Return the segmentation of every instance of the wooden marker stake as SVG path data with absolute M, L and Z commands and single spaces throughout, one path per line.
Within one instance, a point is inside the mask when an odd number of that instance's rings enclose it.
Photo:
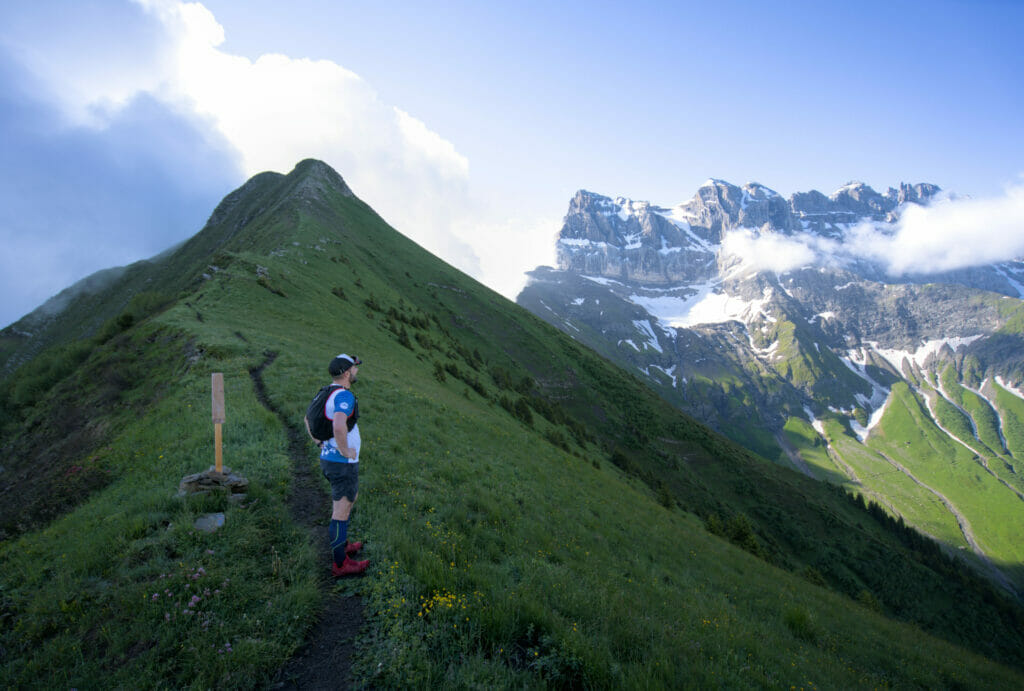
M 225 409 L 223 379 L 223 373 L 213 373 L 211 382 L 212 390 L 212 416 L 215 429 L 215 469 L 217 473 L 222 473 L 222 425 L 225 420 Z

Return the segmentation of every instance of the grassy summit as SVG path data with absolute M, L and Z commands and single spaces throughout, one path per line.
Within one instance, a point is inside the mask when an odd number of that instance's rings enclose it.
M 384 223 L 321 162 L 302 161 L 290 175 L 262 174 L 225 200 L 200 234 L 153 267 L 89 298 L 96 305 L 125 305 L 80 339 L 35 356 L 3 381 L 5 538 L 0 550 L 1 648 L 4 686 L 264 686 L 300 644 L 327 599 L 357 594 L 367 607 L 352 671 L 358 683 L 383 686 L 803 687 L 840 688 L 894 686 L 1008 688 L 1022 685 L 1024 623 L 1019 606 L 927 540 L 839 491 L 760 459 L 679 413 L 625 372 L 419 248 Z M 340 350 L 360 355 L 361 495 L 350 530 L 372 560 L 368 578 L 325 586 L 326 565 L 287 509 L 295 477 L 286 425 L 256 397 L 251 374 L 258 366 L 270 400 L 296 430 L 309 398 L 327 378 L 326 363 Z M 181 476 L 212 464 L 209 382 L 211 372 L 224 372 L 226 385 L 225 463 L 249 478 L 253 489 L 241 505 L 219 497 L 182 500 L 173 497 Z M 212 535 L 191 529 L 196 515 L 224 510 L 226 526 Z M 70 416 L 74 442 L 53 441 L 52 419 Z M 316 468 L 312 444 L 297 462 Z M 323 519 L 328 517 L 327 487 L 323 482 Z

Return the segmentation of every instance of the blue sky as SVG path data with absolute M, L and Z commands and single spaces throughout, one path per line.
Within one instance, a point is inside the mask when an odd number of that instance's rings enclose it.
M 288 171 L 298 160 L 312 155 L 334 165 L 356 192 L 404 234 L 507 295 L 514 296 L 523 271 L 554 260 L 554 238 L 573 192 L 581 188 L 669 205 L 688 200 L 707 177 L 765 184 L 784 195 L 815 188 L 827 193 L 854 179 L 883 190 L 900 182 L 930 181 L 958 194 L 1004 202 L 1024 184 L 1024 52 L 1017 47 L 1024 24 L 1024 3 L 1007 1 L 717 3 L 527 2 L 370 3 L 316 0 L 181 3 L 170 0 L 95 0 L 87 2 L 4 3 L 0 8 L 0 289 L 0 324 L 10 323 L 80 277 L 153 255 L 197 233 L 219 199 L 257 171 Z

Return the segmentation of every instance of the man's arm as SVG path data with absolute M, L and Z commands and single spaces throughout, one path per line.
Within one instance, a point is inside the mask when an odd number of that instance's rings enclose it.
M 318 447 L 322 446 L 323 442 L 315 438 L 312 433 L 309 423 L 308 419 L 304 419 L 305 427 L 309 436 L 314 442 Z
M 347 426 L 347 416 L 339 410 L 334 414 L 333 423 L 333 431 L 336 446 L 343 457 L 351 459 L 355 459 L 357 455 L 355 449 L 348 447 L 347 442 L 348 431 Z

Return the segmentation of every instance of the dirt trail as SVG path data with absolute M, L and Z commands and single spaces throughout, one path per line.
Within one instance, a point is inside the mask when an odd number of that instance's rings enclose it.
M 304 644 L 273 678 L 269 686 L 274 689 L 351 689 L 351 662 L 355 640 L 363 621 L 363 605 L 360 597 L 332 594 L 332 580 L 328 574 L 331 555 L 326 538 L 326 520 L 330 514 L 330 499 L 319 486 L 303 429 L 298 426 L 299 413 L 285 415 L 269 398 L 262 377 L 262 371 L 275 360 L 277 353 L 267 352 L 264 362 L 250 371 L 256 396 L 263 406 L 278 417 L 287 431 L 289 453 L 293 466 L 293 476 L 289 507 L 293 519 L 309 531 L 311 541 L 318 551 L 323 569 L 321 584 L 324 606 L 317 622 L 310 631 Z

